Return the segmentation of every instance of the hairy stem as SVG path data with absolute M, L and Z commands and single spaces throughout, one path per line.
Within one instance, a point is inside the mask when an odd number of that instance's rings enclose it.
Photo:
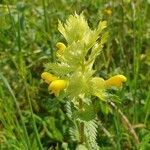
M 83 144 L 84 142 L 84 122 L 81 122 L 80 125 L 79 129 L 80 133 L 80 144 Z M 79 99 L 79 108 L 82 112 L 83 110 L 83 103 L 82 99 Z

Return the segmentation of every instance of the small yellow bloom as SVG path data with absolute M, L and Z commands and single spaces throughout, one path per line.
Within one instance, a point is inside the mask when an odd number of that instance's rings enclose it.
M 105 81 L 106 85 L 106 87 L 109 87 L 107 88 L 112 87 L 114 86 L 115 87 L 121 87 L 123 82 L 126 82 L 127 80 L 128 79 L 124 76 L 122 75 L 116 75 L 112 77 Z
M 53 81 L 59 79 L 57 77 L 47 72 L 43 72 L 41 75 L 41 78 L 48 84 L 49 84 Z
M 62 55 L 63 55 L 64 51 L 66 48 L 65 44 L 64 44 L 60 42 L 59 41 L 56 45 L 56 46 L 58 50 L 57 49 L 57 54 Z
M 112 14 L 112 9 L 111 8 L 107 8 L 103 11 L 109 16 L 113 15 Z
M 52 94 L 53 92 L 55 96 L 59 96 L 60 91 L 64 90 L 67 86 L 68 85 L 68 81 L 64 80 L 55 80 L 53 81 L 52 81 L 48 88 L 49 92 L 50 90 Z

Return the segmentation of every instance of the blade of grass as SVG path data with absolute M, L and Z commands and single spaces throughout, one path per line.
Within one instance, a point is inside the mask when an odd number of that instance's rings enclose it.
M 46 3 L 45 0 L 42 0 L 42 2 L 44 13 L 44 18 L 45 30 L 48 34 L 49 32 L 49 30 L 48 19 L 46 7 Z M 51 55 L 51 61 L 53 62 L 55 59 L 53 50 L 52 45 L 50 40 L 47 41 L 50 47 Z
M 8 145 L 10 138 L 12 140 L 13 140 L 18 147 L 23 144 L 24 145 L 26 145 L 26 140 L 25 140 L 23 135 L 22 133 L 22 129 L 19 123 L 16 114 L 15 116 L 16 112 L 14 106 L 14 102 L 11 97 L 9 98 L 8 96 L 7 100 L 3 97 L 1 93 L 4 93 L 5 90 L 4 90 L 1 85 L 0 88 L 0 98 L 1 96 L 0 101 L 0 121 L 3 127 L 3 132 L 8 138 L 7 137 L 4 143 L 2 143 L 1 142 L 1 139 L 0 141 L 1 145 L 2 144 L 5 146 Z M 10 148 L 12 145 L 13 144 L 9 144 Z M 16 135 L 17 133 L 17 137 Z
M 20 67 L 17 67 L 18 71 L 19 71 L 24 83 L 25 87 L 26 94 L 29 106 L 30 111 L 31 113 L 32 123 L 36 138 L 38 146 L 40 150 L 43 150 L 43 147 L 41 143 L 37 128 L 35 121 L 34 114 L 33 116 L 33 111 L 31 101 L 29 94 L 29 93 L 26 80 L 26 75 L 25 71 L 26 73 L 26 68 L 23 57 L 22 58 L 21 47 L 21 36 L 20 32 L 21 34 L 20 29 L 21 31 L 20 26 L 20 18 L 18 13 L 18 36 L 17 40 L 18 38 L 18 43 L 19 55 Z
M 116 129 L 116 146 L 117 150 L 121 150 L 121 143 L 122 133 L 120 128 L 122 127 L 119 125 L 119 122 L 118 115 L 119 114 L 115 113 L 114 117 L 113 117 L 115 129 Z
M 136 6 L 137 5 L 133 2 L 132 4 L 133 16 L 132 15 L 133 19 L 133 34 L 134 38 L 133 45 L 133 64 L 134 72 L 133 76 L 134 74 L 133 83 L 133 87 L 131 88 L 133 88 L 132 92 L 133 90 L 134 107 L 134 111 L 133 120 L 134 124 L 138 122 L 138 112 L 137 105 L 139 105 L 139 100 L 137 99 L 138 97 L 137 93 L 139 88 L 139 76 L 140 64 L 141 66 L 140 61 L 140 55 L 142 47 L 142 42 L 143 34 L 142 36 L 143 32 L 143 27 L 144 21 L 142 15 L 141 17 L 141 12 L 140 5 Z
M 21 111 L 18 103 L 14 93 L 7 80 L 1 73 L 0 76 L 2 80 L 3 81 L 5 86 L 6 86 L 13 99 L 17 109 L 19 117 L 20 117 L 21 122 L 23 129 L 24 133 L 23 131 L 26 140 L 27 148 L 29 150 L 30 150 L 30 143 L 29 138 L 25 124 L 23 119 L 22 112 Z
M 29 94 L 29 93 L 26 80 L 24 79 L 26 78 L 23 78 L 26 92 L 27 97 L 28 101 L 31 114 L 33 128 L 35 133 L 38 146 L 40 150 L 43 150 L 43 147 L 41 143 L 37 128 L 35 120 L 33 111 L 31 101 Z
M 146 113 L 144 123 L 146 126 L 148 119 L 148 118 L 150 115 L 150 90 L 149 88 L 148 94 L 146 99 L 145 108 Z
M 127 130 L 128 128 L 128 130 L 133 137 L 134 140 L 137 145 L 140 143 L 139 140 L 139 139 L 135 131 L 127 117 L 124 115 L 122 111 L 118 108 L 117 107 L 113 102 L 110 102 L 110 104 L 114 109 L 118 111 L 118 113 L 121 117 L 123 124 L 124 125 Z
M 21 54 L 22 56 L 21 51 L 21 36 L 20 21 L 20 15 L 18 12 L 18 22 L 17 29 L 16 31 L 15 23 L 10 10 L 8 4 L 7 7 L 9 11 L 9 15 L 11 19 L 11 20 L 14 30 L 15 34 L 16 32 L 18 33 L 14 35 L 16 35 L 18 48 L 19 52 L 19 61 L 20 59 Z M 40 141 L 40 140 L 37 129 L 35 121 L 33 115 L 32 107 L 30 99 L 27 88 L 26 81 L 24 80 L 25 85 L 26 89 L 26 92 L 28 101 L 31 114 L 32 119 L 32 123 L 34 130 L 36 136 L 37 142 L 38 145 L 40 150 L 43 150 L 42 145 Z M 22 65 L 20 69 L 24 69 L 22 67 Z M 27 146 L 30 147 L 30 144 Z M 23 74 L 22 75 L 23 77 Z M 28 142 L 29 144 L 29 141 Z

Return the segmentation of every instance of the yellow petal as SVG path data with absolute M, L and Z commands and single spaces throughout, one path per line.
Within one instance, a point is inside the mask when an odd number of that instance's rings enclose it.
M 47 72 L 43 72 L 41 75 L 41 78 L 48 84 L 49 84 L 53 81 L 59 79 L 57 77 Z
M 62 55 L 63 55 L 64 51 L 66 48 L 65 44 L 64 44 L 60 42 L 59 41 L 56 45 L 56 46 L 58 50 L 57 49 L 57 54 Z
M 52 81 L 48 88 L 49 92 L 50 90 L 52 94 L 53 92 L 55 96 L 58 96 L 60 92 L 61 91 L 65 89 L 67 87 L 68 83 L 66 80 L 55 80 L 53 81 Z
M 122 75 L 116 75 L 112 77 L 105 81 L 106 85 L 106 87 L 109 87 L 107 88 L 112 87 L 114 86 L 115 87 L 121 87 L 123 82 L 126 82 L 127 80 L 128 79 L 124 76 Z

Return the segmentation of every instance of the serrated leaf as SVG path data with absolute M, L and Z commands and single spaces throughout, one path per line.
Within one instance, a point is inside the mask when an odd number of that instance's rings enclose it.
M 85 130 L 86 140 L 86 144 L 88 148 L 88 149 L 93 150 L 99 150 L 99 147 L 96 141 L 97 133 L 97 125 L 96 120 L 93 119 L 93 120 L 87 122 L 83 122 L 85 123 Z

